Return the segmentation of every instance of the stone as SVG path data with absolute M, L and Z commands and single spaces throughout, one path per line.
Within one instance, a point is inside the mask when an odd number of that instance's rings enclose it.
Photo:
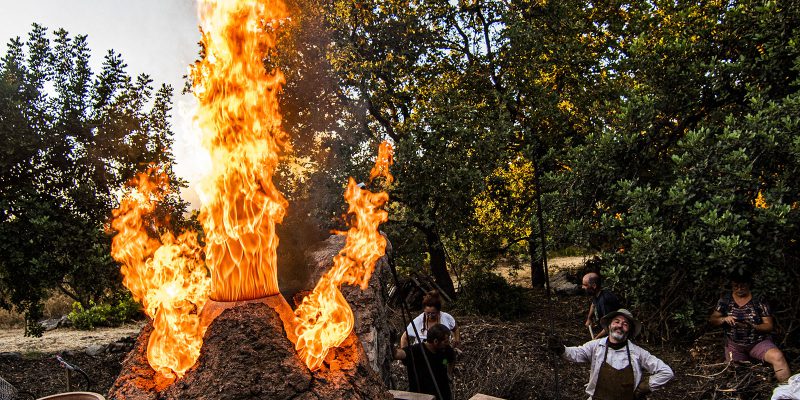
M 0 352 L 0 358 L 7 358 L 13 360 L 21 359 L 22 355 L 20 352 Z
M 397 390 L 390 390 L 390 392 L 394 397 L 394 399 L 399 400 L 435 400 L 436 397 L 434 395 L 403 391 Z
M 91 345 L 86 348 L 84 352 L 88 355 L 93 356 L 97 356 L 105 352 L 108 346 L 96 344 L 95 345 Z
M 483 394 L 477 393 L 468 400 L 504 400 L 504 399 L 487 395 Z
M 555 273 L 550 279 L 550 285 L 553 291 L 556 293 L 564 295 L 576 295 L 581 294 L 582 290 L 581 285 L 573 282 L 569 272 L 565 270 L 562 270 Z

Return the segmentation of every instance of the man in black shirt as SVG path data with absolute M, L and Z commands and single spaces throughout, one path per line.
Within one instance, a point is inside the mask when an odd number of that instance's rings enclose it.
M 592 272 L 584 275 L 582 282 L 582 286 L 586 293 L 592 298 L 592 302 L 585 324 L 588 327 L 592 327 L 594 323 L 610 313 L 622 308 L 622 304 L 614 294 L 606 290 L 602 289 L 601 283 L 602 280 L 599 274 Z M 594 335 L 593 339 L 597 339 L 607 335 L 607 331 L 604 327 L 600 332 Z
M 409 346 L 402 349 L 394 349 L 394 358 L 402 361 L 407 368 L 409 381 L 409 389 L 413 392 L 432 394 L 440 400 L 452 400 L 449 377 L 455 357 L 454 351 L 450 344 L 450 330 L 442 324 L 436 324 L 428 330 L 426 341 Z

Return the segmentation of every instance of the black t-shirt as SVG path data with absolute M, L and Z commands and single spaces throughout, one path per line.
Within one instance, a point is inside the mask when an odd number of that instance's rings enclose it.
M 447 370 L 448 365 L 455 361 L 455 354 L 453 348 L 447 347 L 442 353 L 433 353 L 424 348 L 424 343 L 418 343 L 404 348 L 407 357 L 401 361 L 407 368 L 410 391 L 429 394 L 437 396 L 436 387 L 427 367 L 425 357 L 422 352 L 424 351 L 431 368 L 434 377 L 442 396 L 441 400 L 452 400 L 452 394 L 450 388 Z
M 594 306 L 595 316 L 598 321 L 606 315 L 619 309 L 622 308 L 621 302 L 619 300 L 614 294 L 606 290 L 601 290 L 600 294 L 592 299 Z

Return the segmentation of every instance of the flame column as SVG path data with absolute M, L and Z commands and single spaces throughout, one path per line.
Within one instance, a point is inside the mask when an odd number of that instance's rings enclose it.
M 275 47 L 276 37 L 275 31 L 281 20 L 289 15 L 282 1 L 260 0 L 205 0 L 199 5 L 205 55 L 192 69 L 194 91 L 200 105 L 196 120 L 203 132 L 203 144 L 210 152 L 213 170 L 201 187 L 203 206 L 199 215 L 207 236 L 206 261 L 212 273 L 211 299 L 218 301 L 239 301 L 261 298 L 278 293 L 276 251 L 278 244 L 275 226 L 284 216 L 287 203 L 272 181 L 280 153 L 288 148 L 287 139 L 282 129 L 277 96 L 285 79 L 279 70 L 266 71 L 261 57 Z

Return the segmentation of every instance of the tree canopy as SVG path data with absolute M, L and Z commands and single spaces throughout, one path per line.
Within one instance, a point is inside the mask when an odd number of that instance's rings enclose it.
M 62 28 L 50 34 L 44 26 L 34 25 L 26 40 L 12 38 L 0 64 L 0 140 L 3 144 L 0 160 L 0 255 L 0 306 L 24 312 L 29 323 L 27 333 L 36 333 L 36 321 L 41 315 L 42 301 L 51 289 L 58 289 L 86 306 L 120 287 L 118 267 L 110 256 L 110 232 L 107 224 L 111 209 L 116 205 L 118 192 L 124 183 L 153 164 L 169 170 L 173 157 L 171 152 L 172 132 L 168 119 L 171 108 L 172 87 L 164 85 L 154 90 L 152 79 L 148 75 L 129 76 L 122 56 L 110 50 L 104 57 L 101 71 L 94 73 L 89 66 L 90 52 L 86 36 L 71 36 Z M 174 223 L 181 223 L 187 205 L 176 195 L 181 182 L 173 178 L 175 191 L 160 212 L 165 216 L 170 215 Z
M 661 337 L 700 326 L 729 273 L 744 270 L 757 274 L 758 289 L 786 295 L 776 297 L 780 310 L 796 309 L 797 272 L 798 186 L 797 98 L 799 57 L 797 45 L 800 6 L 790 1 L 733 0 L 692 2 L 642 0 L 605 2 L 460 0 L 455 1 L 339 0 L 328 2 L 298 1 L 301 10 L 314 10 L 319 56 L 325 59 L 341 105 L 352 117 L 350 150 L 388 137 L 396 146 L 395 182 L 391 187 L 390 222 L 386 228 L 396 247 L 400 267 L 430 271 L 444 290 L 453 293 L 450 277 L 470 269 L 490 268 L 499 254 L 527 256 L 536 263 L 542 243 L 534 239 L 543 227 L 548 251 L 575 245 L 599 256 L 601 270 Z M 542 228 L 536 219 L 537 200 L 541 201 Z
M 293 147 L 279 173 L 279 184 L 292 204 L 281 235 L 283 250 L 303 247 L 305 236 L 336 227 L 343 211 L 341 197 L 347 176 L 366 177 L 379 141 L 390 140 L 395 146 L 394 182 L 386 187 L 390 193 L 388 232 L 400 270 L 430 272 L 439 287 L 450 295 L 494 266 L 499 257 L 529 261 L 539 279 L 546 252 L 575 246 L 599 258 L 596 264 L 645 321 L 650 335 L 665 338 L 700 327 L 729 272 L 754 272 L 758 290 L 773 295 L 779 319 L 796 320 L 800 287 L 798 234 L 800 213 L 799 70 L 800 5 L 790 0 L 716 0 L 689 2 L 634 0 L 599 2 L 528 0 L 295 0 L 293 23 L 286 24 L 279 51 L 264 60 L 266 67 L 280 66 L 288 80 L 280 102 Z M 56 31 L 52 43 L 43 27 L 36 26 L 26 42 L 14 39 L 0 66 L 0 126 L 5 144 L 0 189 L 3 213 L 0 287 L 9 303 L 34 314 L 43 289 L 58 287 L 80 300 L 100 295 L 98 289 L 118 284 L 109 274 L 94 271 L 115 271 L 108 255 L 104 221 L 115 200 L 115 189 L 148 163 L 170 164 L 169 87 L 154 91 L 148 76 L 129 77 L 119 54 L 110 52 L 99 74 L 89 71 L 86 38 Z M 178 223 L 184 206 L 175 195 L 166 210 Z

